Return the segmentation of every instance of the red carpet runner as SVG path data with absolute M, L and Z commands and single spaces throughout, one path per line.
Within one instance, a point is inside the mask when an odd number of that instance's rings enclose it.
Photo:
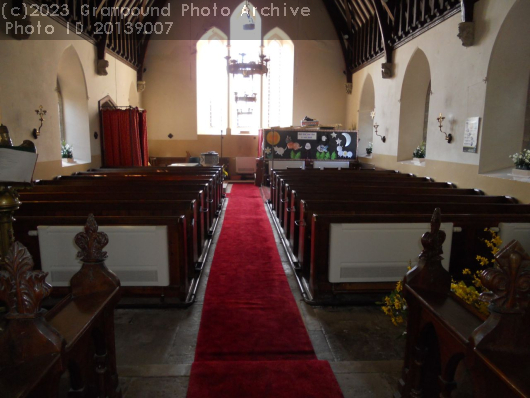
M 207 398 L 272 397 L 277 398 L 342 397 L 341 391 L 328 363 L 317 360 L 308 335 L 286 279 L 271 228 L 257 187 L 245 184 L 239 184 L 232 187 L 223 225 L 216 249 L 207 287 L 194 362 L 192 366 L 187 398 Z

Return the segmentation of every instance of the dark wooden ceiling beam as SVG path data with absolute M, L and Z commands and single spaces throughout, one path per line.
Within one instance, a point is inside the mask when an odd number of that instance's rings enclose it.
M 384 10 L 382 4 L 382 0 L 372 0 L 372 4 L 373 4 L 379 25 L 383 47 L 384 47 L 385 57 L 385 61 L 382 65 L 382 76 L 384 79 L 391 78 L 393 74 L 393 64 L 392 62 L 393 48 L 390 42 L 391 38 L 392 30 L 392 26 L 388 22 L 388 14 Z

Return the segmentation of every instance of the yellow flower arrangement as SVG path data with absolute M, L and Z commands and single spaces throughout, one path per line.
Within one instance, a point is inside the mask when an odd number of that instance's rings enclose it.
M 407 305 L 406 301 L 403 297 L 402 293 L 403 289 L 403 285 L 402 281 L 398 281 L 395 290 L 390 293 L 390 295 L 385 297 L 382 302 L 378 303 L 378 304 L 382 305 L 382 309 L 385 314 L 386 315 L 390 316 L 392 323 L 397 326 L 405 322 L 407 315 Z M 408 266 L 408 270 L 410 270 L 412 266 Z
M 491 233 L 491 239 L 482 239 L 491 252 L 491 259 L 477 255 L 476 259 L 482 268 L 473 273 L 468 267 L 461 272 L 465 276 L 472 276 L 471 285 L 467 285 L 464 281 L 456 281 L 453 279 L 451 285 L 451 291 L 453 292 L 464 301 L 475 308 L 481 313 L 487 315 L 489 314 L 488 307 L 488 303 L 479 300 L 480 293 L 487 291 L 482 284 L 480 278 L 481 271 L 488 266 L 492 266 L 494 256 L 500 249 L 502 242 L 498 234 L 487 228 L 483 231 Z M 407 318 L 407 304 L 402 294 L 403 286 L 401 281 L 397 282 L 395 290 L 390 293 L 390 295 L 385 297 L 383 301 L 379 303 L 384 313 L 390 317 L 393 324 L 397 326 L 405 322 Z M 409 265 L 408 270 L 412 267 Z
M 487 291 L 482 284 L 480 278 L 483 269 L 479 269 L 473 274 L 470 269 L 467 268 L 462 271 L 463 275 L 472 275 L 472 285 L 468 285 L 463 281 L 457 281 L 452 280 L 451 289 L 454 293 L 468 304 L 476 308 L 481 313 L 487 315 L 489 314 L 487 303 L 479 300 L 480 293 Z M 492 257 L 491 259 L 478 255 L 477 254 L 476 259 L 482 268 L 493 265 L 493 258 L 500 249 L 502 241 L 496 232 L 487 228 L 483 231 L 490 233 L 492 239 L 484 239 L 483 241 L 490 250 Z

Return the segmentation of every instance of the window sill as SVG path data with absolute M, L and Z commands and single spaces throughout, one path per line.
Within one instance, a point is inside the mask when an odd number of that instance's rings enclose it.
M 422 161 L 418 161 L 411 159 L 409 160 L 401 161 L 398 163 L 406 165 L 412 165 L 421 167 L 425 167 L 425 159 L 421 160 Z
M 363 155 L 358 155 L 358 158 L 363 158 L 370 159 L 372 158 L 372 154 L 365 154 Z
M 490 172 L 486 173 L 481 173 L 482 176 L 497 178 L 529 183 L 530 181 L 530 177 L 520 176 L 512 174 L 513 167 L 509 167 L 511 168 L 507 168 Z
M 62 167 L 68 167 L 80 165 L 87 164 L 91 163 L 92 162 L 76 160 L 75 161 L 74 163 L 70 163 L 63 159 L 62 160 Z

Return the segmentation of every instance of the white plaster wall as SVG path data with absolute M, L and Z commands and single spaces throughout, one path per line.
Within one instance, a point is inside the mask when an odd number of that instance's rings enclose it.
M 228 19 L 216 18 L 205 19 L 179 18 L 174 35 L 175 40 L 151 40 L 146 58 L 144 78 L 148 84 L 143 95 L 143 104 L 149 111 L 148 123 L 150 140 L 169 140 L 168 134 L 174 134 L 173 140 L 197 140 L 206 139 L 197 136 L 196 105 L 196 40 L 214 25 L 228 35 Z M 298 125 L 306 115 L 318 119 L 325 124 L 345 124 L 345 108 L 346 94 L 345 90 L 344 61 L 338 40 L 326 40 L 336 36 L 330 19 L 321 1 L 311 0 L 304 2 L 317 17 L 309 22 L 302 18 L 296 20 L 283 18 L 262 18 L 262 37 L 275 27 L 280 27 L 294 42 L 295 63 L 293 103 L 293 124 Z M 177 2 L 171 1 L 171 9 L 174 14 L 180 9 Z M 320 34 L 323 40 L 303 40 L 304 37 L 313 37 Z M 224 1 L 222 6 L 232 6 L 241 1 Z M 170 21 L 171 17 L 161 18 L 162 22 Z
M 530 16 L 530 0 L 518 0 L 510 11 L 500 30 L 493 49 L 488 71 L 488 84 L 486 93 L 483 130 L 483 143 L 480 158 L 480 173 L 512 166 L 512 161 L 508 156 L 521 151 L 524 131 L 529 82 L 530 60 L 530 32 L 528 20 Z
M 460 15 L 456 15 L 395 50 L 394 54 L 395 70 L 394 77 L 390 79 L 382 79 L 380 70 L 382 58 L 354 74 L 352 95 L 347 97 L 347 125 L 356 124 L 361 92 L 366 75 L 370 73 L 374 79 L 376 108 L 381 131 L 387 138 L 387 142 L 383 143 L 378 139 L 374 139 L 374 154 L 397 156 L 397 149 L 400 120 L 400 98 L 405 72 L 409 61 L 417 48 L 421 49 L 427 57 L 430 67 L 433 93 L 431 97 L 427 144 L 427 159 L 474 165 L 479 165 L 479 154 L 462 153 L 465 122 L 468 117 L 484 117 L 484 108 L 486 89 L 486 80 L 491 52 L 499 29 L 512 5 L 517 1 L 527 2 L 528 0 L 482 0 L 475 4 L 476 38 L 474 46 L 465 49 L 457 37 Z M 454 136 L 454 142 L 447 145 L 444 135 L 440 133 L 436 119 L 439 113 L 443 113 L 446 118 L 443 129 Z M 479 152 L 481 149 L 481 137 L 479 137 Z
M 33 139 L 30 132 L 39 125 L 35 110 L 40 104 L 48 111 L 40 136 L 35 142 L 38 152 L 38 162 L 60 161 L 60 134 L 57 101 L 57 95 L 55 91 L 59 61 L 65 49 L 72 45 L 78 54 L 85 76 L 88 93 L 88 107 L 91 151 L 92 157 L 100 155 L 100 139 L 93 139 L 94 132 L 100 133 L 98 109 L 98 101 L 109 94 L 119 105 L 139 105 L 142 100 L 138 94 L 130 95 L 131 84 L 136 86 L 137 75 L 135 70 L 107 53 L 106 59 L 109 61 L 108 76 L 100 76 L 96 75 L 96 49 L 94 45 L 82 39 L 73 39 L 71 35 L 67 36 L 65 28 L 51 19 L 42 17 L 41 21 L 54 26 L 57 32 L 62 32 L 63 40 L 38 40 L 32 39 L 20 41 L 3 36 L 0 37 L 0 121 L 9 128 L 14 144 L 18 145 L 25 139 Z M 53 168 L 55 174 L 60 174 L 61 169 Z M 33 25 L 37 22 L 37 18 L 32 18 Z

